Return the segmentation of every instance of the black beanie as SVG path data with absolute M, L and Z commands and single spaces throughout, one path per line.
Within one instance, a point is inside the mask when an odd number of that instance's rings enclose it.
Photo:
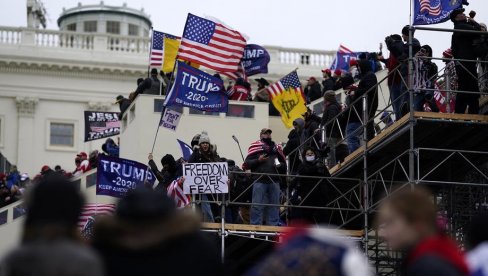
M 161 159 L 161 163 L 164 167 L 164 165 L 168 165 L 172 167 L 176 166 L 176 162 L 173 156 L 169 154 L 167 154 Z
M 50 224 L 59 225 L 70 227 L 76 226 L 78 222 L 80 213 L 84 203 L 84 201 L 78 186 L 74 183 L 61 176 L 53 175 L 41 180 L 41 182 L 34 186 L 27 203 L 28 208 L 26 220 L 26 225 L 30 226 L 37 225 L 37 226 Z
M 164 193 L 159 192 L 143 187 L 133 190 L 129 191 L 126 196 L 119 201 L 116 210 L 116 214 L 119 218 L 132 221 L 141 221 L 153 219 L 161 219 L 163 220 L 171 216 L 176 209 L 174 201 Z

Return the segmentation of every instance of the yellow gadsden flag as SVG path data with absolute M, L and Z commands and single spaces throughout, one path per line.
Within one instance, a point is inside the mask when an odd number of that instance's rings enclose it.
M 303 118 L 302 114 L 304 114 L 307 110 L 302 88 L 296 71 L 295 70 L 267 88 L 274 106 L 280 113 L 283 122 L 287 128 L 291 128 L 293 125 L 293 121 L 298 118 Z
M 173 69 L 178 52 L 178 51 L 180 44 L 180 38 L 172 35 L 164 34 L 163 39 L 163 47 L 162 62 L 162 66 L 161 70 L 165 73 L 168 73 L 173 71 Z M 190 63 L 189 65 L 195 68 L 199 68 L 199 65 L 194 63 Z

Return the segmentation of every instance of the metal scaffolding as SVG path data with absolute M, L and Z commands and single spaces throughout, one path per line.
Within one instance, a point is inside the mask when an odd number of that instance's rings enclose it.
M 415 63 L 422 59 L 437 59 L 432 57 L 420 57 L 413 54 L 412 39 L 413 30 L 453 32 L 469 32 L 465 31 L 416 27 L 410 27 L 410 33 L 407 81 L 402 76 L 402 82 L 405 88 L 404 95 L 409 94 L 409 112 L 401 118 L 396 118 L 396 122 L 377 131 L 374 138 L 368 136 L 368 127 L 382 123 L 379 117 L 384 111 L 392 111 L 393 101 L 384 109 L 375 111 L 373 118 L 369 117 L 368 96 L 377 94 L 368 92 L 376 90 L 392 74 L 399 74 L 400 66 L 393 70 L 360 98 L 349 104 L 349 108 L 321 127 L 321 138 L 311 137 L 297 148 L 295 153 L 301 154 L 300 148 L 306 144 L 311 144 L 321 148 L 327 146 L 337 147 L 347 140 L 348 135 L 341 130 L 342 139 L 334 145 L 325 145 L 331 134 L 326 132 L 326 128 L 340 126 L 340 118 L 357 115 L 361 119 L 362 146 L 347 157 L 339 164 L 330 169 L 332 177 L 314 177 L 293 174 L 289 172 L 285 175 L 253 174 L 246 172 L 239 173 L 259 177 L 282 177 L 282 198 L 279 205 L 265 204 L 260 205 L 279 207 L 285 222 L 292 211 L 300 209 L 315 210 L 323 215 L 320 222 L 345 230 L 343 235 L 359 239 L 363 247 L 378 275 L 398 275 L 400 253 L 389 251 L 378 235 L 377 230 L 372 222 L 376 211 L 381 202 L 399 187 L 423 185 L 432 190 L 441 214 L 446 217 L 450 234 L 462 243 L 464 239 L 466 225 L 472 216 L 488 206 L 488 123 L 488 116 L 463 114 L 423 112 L 414 111 L 414 97 L 418 92 L 413 75 Z M 242 226 L 226 224 L 225 217 L 226 209 L 234 206 L 245 208 L 257 204 L 242 200 L 242 195 L 252 190 L 252 184 L 239 195 L 232 195 L 228 197 L 216 196 L 206 201 L 195 200 L 196 205 L 203 202 L 214 203 L 221 207 L 221 221 L 219 225 L 208 225 L 203 229 L 208 232 L 219 233 L 222 245 L 222 259 L 226 255 L 225 246 L 226 239 L 231 236 L 238 236 L 270 241 L 277 241 L 276 237 L 280 235 L 282 229 L 263 226 Z M 291 184 L 295 181 L 306 178 L 317 180 L 309 193 L 297 203 L 290 200 Z M 318 191 L 323 185 L 328 193 L 326 202 L 319 206 L 306 206 L 307 198 L 311 194 Z M 355 109 L 358 103 L 362 103 L 362 112 Z M 445 92 L 449 95 L 454 92 L 447 87 Z M 487 63 L 487 61 L 468 61 L 471 62 Z M 457 62 L 466 60 L 448 59 Z M 422 91 L 434 90 L 425 87 Z M 474 93 L 467 91 L 460 91 L 466 93 Z

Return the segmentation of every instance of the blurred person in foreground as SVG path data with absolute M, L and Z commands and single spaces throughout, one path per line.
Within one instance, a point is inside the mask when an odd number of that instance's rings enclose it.
M 141 188 L 128 192 L 126 197 L 120 200 L 116 207 L 115 216 L 100 218 L 95 225 L 93 245 L 101 255 L 105 265 L 107 275 L 128 276 L 142 275 L 146 276 L 159 275 L 222 275 L 222 269 L 217 248 L 200 230 L 200 225 L 197 217 L 193 214 L 177 210 L 173 201 L 163 193 L 159 193 L 150 189 Z
M 294 228 L 284 235 L 282 243 L 269 255 L 264 260 L 260 262 L 245 275 L 250 276 L 270 276 L 274 275 L 279 276 L 297 275 L 352 276 L 362 276 L 373 275 L 366 259 L 363 254 L 357 251 L 352 243 L 346 238 L 341 236 L 333 230 L 322 228 Z
M 56 175 L 42 179 L 27 196 L 27 205 L 28 209 L 21 244 L 6 256 L 0 266 L 0 275 L 33 276 L 95 276 L 104 275 L 101 261 L 95 253 L 82 244 L 77 224 L 84 201 L 77 187 L 62 177 Z
M 467 260 L 470 271 L 470 275 L 477 276 L 488 276 L 488 212 L 484 211 L 484 212 L 477 215 L 472 219 L 468 227 L 466 242 L 466 245 L 469 251 L 467 254 Z
M 426 275 L 430 276 L 437 275 L 468 275 L 468 268 L 463 255 L 457 244 L 440 230 L 437 223 L 437 211 L 430 194 L 417 186 L 413 191 L 409 186 L 395 191 L 384 201 L 380 207 L 378 222 L 379 224 L 379 234 L 386 242 L 392 250 L 404 252 L 404 258 L 402 268 L 403 275 Z

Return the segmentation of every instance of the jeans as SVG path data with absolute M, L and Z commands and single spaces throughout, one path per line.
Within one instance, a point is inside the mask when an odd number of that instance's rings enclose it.
M 396 121 L 400 119 L 402 117 L 402 113 L 401 109 L 404 102 L 409 101 L 404 98 L 408 97 L 408 94 L 404 95 L 402 95 L 403 90 L 402 87 L 403 87 L 401 83 L 397 84 L 392 84 L 390 87 L 390 94 L 392 105 L 394 112 Z
M 264 183 L 256 182 L 253 187 L 252 200 L 253 204 L 251 208 L 250 220 L 252 225 L 263 225 L 263 213 L 266 213 L 266 224 L 268 225 L 277 226 L 279 223 L 279 207 L 271 206 L 253 205 L 256 204 L 279 204 L 280 190 L 280 185 L 274 182 L 272 183 Z
M 203 216 L 203 221 L 206 222 L 215 222 L 211 208 L 210 203 L 208 202 L 202 202 L 201 204 L 201 208 Z M 206 194 L 202 194 L 200 198 L 201 198 L 202 201 L 209 201 L 208 197 Z
M 349 152 L 350 153 L 354 152 L 356 150 L 360 147 L 361 136 L 362 130 L 361 131 L 362 126 L 360 122 L 349 122 L 347 125 L 346 129 L 347 137 L 347 141 Z

